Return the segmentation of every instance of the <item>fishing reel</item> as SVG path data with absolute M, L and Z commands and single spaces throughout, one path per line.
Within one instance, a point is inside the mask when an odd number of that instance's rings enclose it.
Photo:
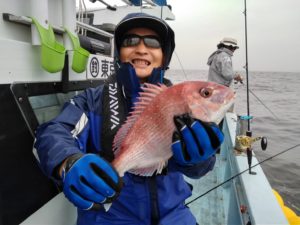
M 240 135 L 236 136 L 236 138 L 235 149 L 240 152 L 244 152 L 247 154 L 247 158 L 249 169 L 249 174 L 254 175 L 256 175 L 256 172 L 253 172 L 252 169 L 252 144 L 257 141 L 261 140 L 261 146 L 262 150 L 266 150 L 267 146 L 267 138 L 262 136 L 256 137 L 250 137 L 252 136 L 252 132 L 250 131 L 246 131 L 246 135 Z
M 238 153 L 242 153 L 242 152 L 246 153 L 249 169 L 249 174 L 254 175 L 257 173 L 251 171 L 252 167 L 252 144 L 257 141 L 261 140 L 261 146 L 262 150 L 266 150 L 267 146 L 267 138 L 262 136 L 256 137 L 252 137 L 252 133 L 250 130 L 249 120 L 253 118 L 252 116 L 238 116 L 237 129 L 237 134 L 235 141 L 235 149 Z M 245 125 L 248 125 L 248 129 L 246 128 L 247 126 Z
M 261 140 L 261 146 L 262 150 L 266 150 L 267 146 L 267 138 L 262 136 L 257 137 L 253 137 L 245 135 L 238 135 L 240 136 L 236 136 L 236 138 L 235 149 L 239 151 L 244 152 L 248 150 L 246 149 L 252 149 L 252 144 L 257 141 Z
M 266 150 L 267 146 L 267 138 L 263 136 L 256 137 L 252 137 L 252 132 L 248 130 L 249 128 L 249 120 L 250 120 L 254 117 L 250 116 L 243 116 L 239 115 L 238 117 L 237 126 L 237 135 L 235 141 L 235 149 L 240 152 L 244 152 L 248 150 L 252 150 L 252 144 L 257 141 L 261 140 L 261 146 L 262 150 Z M 248 128 L 247 130 L 247 126 L 248 124 Z

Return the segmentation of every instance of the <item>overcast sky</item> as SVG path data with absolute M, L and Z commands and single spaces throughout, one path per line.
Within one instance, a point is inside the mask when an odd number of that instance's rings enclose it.
M 171 64 L 171 69 L 181 69 L 180 61 L 184 69 L 209 69 L 206 64 L 208 56 L 216 49 L 216 46 L 223 37 L 233 37 L 237 39 L 240 47 L 235 53 L 233 58 L 234 70 L 242 70 L 246 62 L 245 51 L 245 33 L 244 0 L 167 0 L 168 4 L 172 5 L 172 10 L 176 17 L 175 21 L 167 21 L 175 31 L 176 39 L 176 54 L 174 54 Z M 258 71 L 273 71 L 300 72 L 300 0 L 247 0 L 248 48 L 248 60 L 249 70 Z M 113 4 L 114 0 L 106 1 Z M 101 5 L 99 2 L 95 4 Z
M 174 28 L 176 35 L 176 52 L 182 64 L 185 69 L 208 69 L 206 62 L 208 57 L 216 48 L 216 46 L 223 37 L 227 36 L 236 37 L 241 48 L 235 52 L 233 59 L 234 69 L 242 71 L 246 61 L 245 52 L 245 33 L 244 0 L 168 0 L 171 5 L 177 20 L 168 23 Z M 300 0 L 247 0 L 248 48 L 248 60 L 249 70 L 260 71 L 281 71 L 300 72 Z M 175 54 L 170 68 L 181 68 Z

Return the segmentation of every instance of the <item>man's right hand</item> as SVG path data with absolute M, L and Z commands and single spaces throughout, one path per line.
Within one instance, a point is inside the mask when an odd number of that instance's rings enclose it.
M 234 78 L 234 80 L 238 82 L 243 83 L 243 77 L 239 74 L 237 73 Z
M 67 158 L 65 162 L 65 169 L 62 174 L 63 184 L 63 191 L 65 195 L 73 204 L 79 208 L 84 210 L 88 210 L 94 208 L 100 204 L 110 202 L 117 197 L 122 187 L 121 179 L 115 169 L 109 163 L 99 156 L 95 154 L 76 154 Z

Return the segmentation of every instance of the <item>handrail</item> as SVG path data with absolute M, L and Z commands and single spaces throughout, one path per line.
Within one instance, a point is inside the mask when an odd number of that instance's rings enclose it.
M 3 18 L 5 21 L 12 22 L 25 25 L 30 25 L 33 23 L 31 18 L 30 18 L 26 16 L 19 16 L 8 13 L 3 13 Z M 105 36 L 109 38 L 113 38 L 113 34 L 106 32 L 94 27 L 84 23 L 77 21 L 76 20 L 76 24 L 81 27 L 88 30 L 101 35 Z M 53 25 L 52 26 L 52 27 L 55 33 L 60 34 L 66 33 L 65 32 L 64 28 Z
M 77 21 L 76 20 L 76 24 L 81 27 L 88 30 L 93 31 L 93 32 L 98 34 L 103 35 L 109 38 L 113 38 L 113 34 L 103 31 L 87 24 Z
M 25 25 L 29 25 L 33 24 L 32 19 L 26 16 L 19 16 L 8 13 L 3 13 L 3 18 L 5 21 L 12 22 Z M 65 32 L 63 28 L 52 25 L 52 27 L 55 33 L 59 34 L 63 34 Z

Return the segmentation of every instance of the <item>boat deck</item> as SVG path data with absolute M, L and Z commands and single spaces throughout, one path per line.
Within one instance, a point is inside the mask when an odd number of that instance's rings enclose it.
M 196 218 L 198 223 L 202 225 L 210 225 L 212 224 L 217 225 L 221 225 L 225 224 L 226 219 L 224 209 L 224 201 L 225 199 L 223 187 L 219 187 L 214 190 L 206 194 L 200 198 L 194 201 L 188 205 Z M 219 184 L 223 182 L 224 173 L 221 172 L 225 170 L 220 169 L 223 163 L 220 156 L 218 155 L 214 169 L 205 176 L 200 179 L 192 179 L 186 178 L 187 182 L 193 185 L 193 195 L 185 202 L 189 202 L 201 195 L 205 193 Z

